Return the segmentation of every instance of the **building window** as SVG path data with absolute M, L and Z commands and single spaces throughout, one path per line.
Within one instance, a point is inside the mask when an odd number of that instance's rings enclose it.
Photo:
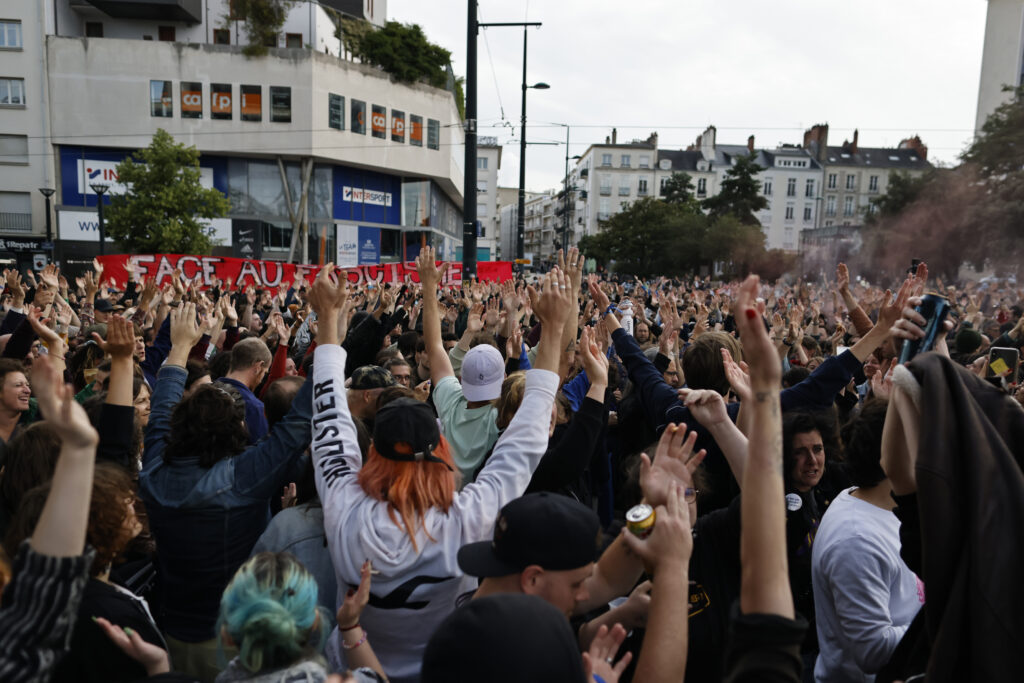
M 366 103 L 363 101 L 352 99 L 351 102 L 350 128 L 353 133 L 364 135 L 366 130 L 365 122 L 366 110 Z
M 172 81 L 150 80 L 151 117 L 173 117 Z M 0 103 L 2 103 L 2 86 L 0 86 Z
M 699 178 L 697 184 L 697 195 L 702 196 L 706 195 L 707 190 L 706 189 L 707 182 L 706 178 Z
M 15 50 L 23 48 L 22 35 L 22 26 L 20 21 L 16 20 L 0 20 L 0 48 L 4 49 Z
M 607 197 L 603 197 L 599 199 L 598 220 L 607 220 L 610 216 L 610 201 Z
M 869 177 L 869 192 L 878 192 L 878 182 L 879 178 L 876 174 Z
M 263 249 L 272 249 L 285 250 L 290 249 L 292 233 L 292 227 L 263 222 L 262 227 Z
M 303 44 L 302 33 L 285 33 L 285 48 L 302 48 Z
M 258 122 L 262 120 L 262 86 L 256 85 L 240 85 L 241 113 L 240 120 L 245 121 Z
M 391 116 L 391 138 L 392 142 L 405 143 L 405 131 L 406 127 L 404 111 L 396 110 L 393 109 Z
M 785 220 L 790 221 L 794 220 L 794 209 L 793 205 L 787 205 L 785 209 Z
M 438 150 L 440 143 L 440 123 L 438 120 L 428 119 L 427 124 L 427 147 L 430 149 Z
M 387 135 L 387 126 L 386 107 L 378 105 L 371 105 L 371 136 L 380 139 L 386 139 Z
M 328 117 L 329 127 L 338 130 L 344 130 L 344 96 L 332 93 L 329 93 L 329 112 Z
M 478 203 L 476 212 L 478 217 L 486 217 L 488 214 L 488 205 L 485 203 Z
M 629 168 L 631 163 L 631 159 L 629 154 L 622 154 L 620 161 L 620 167 Z
M 477 170 L 488 170 L 488 157 L 477 157 Z
M 763 194 L 766 196 L 772 196 L 772 189 L 773 187 L 771 178 L 766 178 L 763 182 Z
M 639 168 L 650 168 L 650 155 L 639 155 Z
M 826 216 L 836 216 L 836 197 L 833 195 L 827 197 L 826 204 Z
M 421 116 L 410 114 L 409 121 L 409 131 L 410 145 L 423 147 L 423 120 Z
M 631 176 L 627 175 L 619 176 L 618 196 L 629 196 L 631 192 Z
M 176 39 L 176 28 L 173 26 L 158 26 L 158 40 L 166 42 L 174 42 Z
M 610 174 L 601 174 L 600 179 L 600 195 L 610 195 L 612 190 L 612 182 Z
M 230 30 L 226 29 L 214 29 L 213 34 L 213 40 L 214 44 L 225 45 L 230 45 Z
M 85 33 L 86 37 L 93 37 L 102 38 L 104 29 L 103 28 L 103 22 L 86 22 L 85 27 Z
M 181 116 L 184 118 L 201 119 L 203 115 L 202 86 L 201 82 L 186 82 L 184 81 L 180 83 L 181 107 Z
M 225 84 L 211 83 L 210 89 L 211 109 L 211 119 L 220 120 L 230 120 L 233 118 L 232 101 L 232 84 Z
M 602 160 L 601 165 L 610 167 L 612 164 L 612 154 L 602 154 Z
M 786 197 L 796 197 L 796 186 L 797 180 L 794 178 L 789 178 L 787 181 L 787 190 Z
M 487 193 L 488 189 L 488 182 L 485 180 L 477 180 L 477 192 Z
M 639 196 L 646 196 L 648 193 L 648 180 L 645 178 L 639 178 L 638 181 L 638 186 L 637 190 Z
M 31 193 L 0 191 L 0 230 L 20 232 L 31 232 Z
M 814 187 L 815 181 L 812 179 L 807 179 L 805 189 L 805 197 L 812 198 L 814 197 Z
M 847 174 L 845 182 L 845 190 L 854 190 L 856 186 L 856 176 L 853 174 Z
M 0 105 L 4 105 L 14 107 L 24 107 L 26 103 L 24 87 L 24 79 L 14 78 L 0 78 Z
M 660 184 L 659 193 L 662 197 L 666 195 L 666 186 L 670 178 L 669 176 L 663 176 L 660 180 Z
M 24 135 L 0 135 L 0 164 L 29 164 L 28 147 L 28 136 Z
M 803 218 L 804 222 L 809 222 L 812 218 L 812 205 L 808 204 L 804 206 Z
M 844 198 L 844 203 L 843 216 L 852 216 L 854 212 L 854 199 L 851 195 Z
M 275 86 L 270 86 L 270 120 L 274 122 L 291 123 L 291 91 L 290 87 Z
M 837 185 L 837 174 L 833 173 L 828 175 L 828 181 L 827 185 L 828 189 L 836 189 Z

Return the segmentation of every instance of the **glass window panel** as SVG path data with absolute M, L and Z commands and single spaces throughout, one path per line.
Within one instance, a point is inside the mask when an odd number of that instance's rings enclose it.
M 351 102 L 351 112 L 350 123 L 352 132 L 358 134 L 365 134 L 366 130 L 366 104 L 364 101 L 352 99 Z
M 436 150 L 439 149 L 440 141 L 440 123 L 438 120 L 428 119 L 427 134 L 427 148 Z
M 240 120 L 257 122 L 262 120 L 262 86 L 256 85 L 240 85 L 241 112 Z
M 186 82 L 184 81 L 180 83 L 181 103 L 181 117 L 186 118 L 199 119 L 203 117 L 202 84 L 199 82 Z
M 403 111 L 392 109 L 391 118 L 391 138 L 393 142 L 404 143 L 405 141 L 405 129 L 406 131 L 405 114 Z
M 344 130 L 344 96 L 331 93 L 329 95 L 329 127 L 338 130 Z
M 151 108 L 151 116 L 156 117 L 173 117 L 172 85 L 172 81 L 150 80 L 150 86 Z
M 373 137 L 381 139 L 386 139 L 387 135 L 387 125 L 386 108 L 379 105 L 372 105 L 371 112 L 371 133 Z
M 211 93 L 211 118 L 219 120 L 231 120 L 233 116 L 232 85 L 226 84 L 212 83 L 210 87 Z
M 402 182 L 402 210 L 401 221 L 403 226 L 425 226 L 430 224 L 430 186 L 429 181 Z
M 270 121 L 276 122 L 291 123 L 291 87 L 270 86 Z
M 409 130 L 410 144 L 414 146 L 423 146 L 423 121 L 422 117 L 414 114 L 411 114 L 409 118 Z
M 235 214 L 251 214 L 248 190 L 248 160 L 236 158 L 228 158 L 228 196 L 231 203 L 231 211 Z

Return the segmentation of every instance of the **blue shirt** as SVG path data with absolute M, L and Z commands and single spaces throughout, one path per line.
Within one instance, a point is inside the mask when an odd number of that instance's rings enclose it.
M 245 403 L 246 424 L 249 434 L 249 443 L 253 444 L 260 440 L 270 429 L 264 411 L 264 403 L 244 384 L 234 379 L 226 377 L 220 377 L 217 382 L 228 384 L 238 389 Z

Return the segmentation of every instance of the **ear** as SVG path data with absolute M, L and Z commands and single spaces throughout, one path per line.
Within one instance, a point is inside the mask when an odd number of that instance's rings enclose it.
M 523 592 L 529 594 L 535 594 L 543 581 L 544 570 L 538 565 L 529 565 L 520 573 L 520 585 Z

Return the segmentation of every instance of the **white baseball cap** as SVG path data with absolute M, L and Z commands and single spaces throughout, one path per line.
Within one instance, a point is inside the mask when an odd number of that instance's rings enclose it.
M 468 401 L 487 401 L 496 399 L 500 397 L 501 386 L 505 377 L 504 368 L 504 360 L 501 354 L 495 347 L 488 344 L 481 344 L 467 351 L 462 364 L 462 388 L 463 394 Z

